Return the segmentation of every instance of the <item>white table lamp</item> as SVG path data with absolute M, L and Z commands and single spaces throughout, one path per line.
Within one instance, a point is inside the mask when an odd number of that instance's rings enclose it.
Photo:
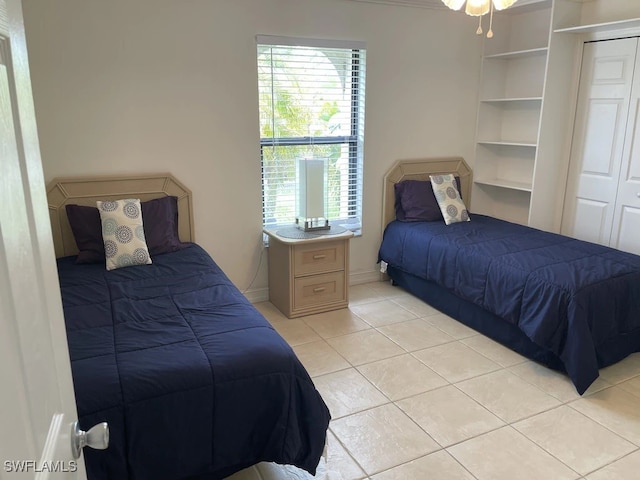
M 297 182 L 296 191 L 296 226 L 305 231 L 330 230 L 329 222 L 325 215 L 327 199 L 327 163 L 326 159 L 296 159 L 296 178 Z

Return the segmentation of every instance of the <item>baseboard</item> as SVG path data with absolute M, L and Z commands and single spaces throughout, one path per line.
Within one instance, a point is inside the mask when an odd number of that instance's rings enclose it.
M 381 273 L 377 270 L 367 272 L 351 273 L 349 276 L 349 285 L 356 285 L 361 284 L 381 281 L 382 277 L 381 278 Z
M 269 290 L 266 286 L 262 288 L 258 288 L 249 290 L 244 293 L 245 297 L 252 303 L 257 303 L 267 301 L 269 300 Z

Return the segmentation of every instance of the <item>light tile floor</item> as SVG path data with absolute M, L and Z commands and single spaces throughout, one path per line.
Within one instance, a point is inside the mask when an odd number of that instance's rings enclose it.
M 613 366 L 601 370 L 601 376 L 581 398 L 567 377 L 530 361 L 461 324 L 390 284 L 380 282 L 350 287 L 350 308 L 296 319 L 288 319 L 268 302 L 255 305 L 291 345 L 309 372 L 332 413 L 326 458 L 321 459 L 316 478 L 331 480 L 579 480 L 634 480 L 640 477 L 640 354 L 635 354 Z M 233 475 L 229 480 L 308 480 L 314 477 L 294 467 L 263 463 Z

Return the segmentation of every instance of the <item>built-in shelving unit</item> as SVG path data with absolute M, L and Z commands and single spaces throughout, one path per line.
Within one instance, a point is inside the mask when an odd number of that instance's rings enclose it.
M 525 0 L 494 14 L 493 38 L 484 40 L 478 103 L 474 173 L 471 210 L 550 231 L 560 232 L 565 187 L 567 178 L 581 58 L 584 42 L 640 34 L 640 0 Z
M 528 225 L 530 199 L 532 190 L 538 143 L 540 121 L 542 109 L 551 21 L 552 0 L 542 0 L 520 7 L 514 6 L 502 12 L 496 12 L 494 19 L 494 38 L 485 40 L 482 65 L 476 136 L 476 155 L 474 165 L 473 211 Z

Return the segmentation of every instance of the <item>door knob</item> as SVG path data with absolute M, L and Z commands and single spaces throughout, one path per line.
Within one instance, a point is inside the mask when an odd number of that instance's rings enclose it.
M 77 421 L 72 424 L 71 440 L 72 452 L 75 459 L 79 458 L 83 447 L 87 446 L 91 448 L 103 450 L 107 448 L 109 444 L 109 428 L 107 423 L 105 421 L 94 426 L 86 432 L 80 429 L 78 422 Z

